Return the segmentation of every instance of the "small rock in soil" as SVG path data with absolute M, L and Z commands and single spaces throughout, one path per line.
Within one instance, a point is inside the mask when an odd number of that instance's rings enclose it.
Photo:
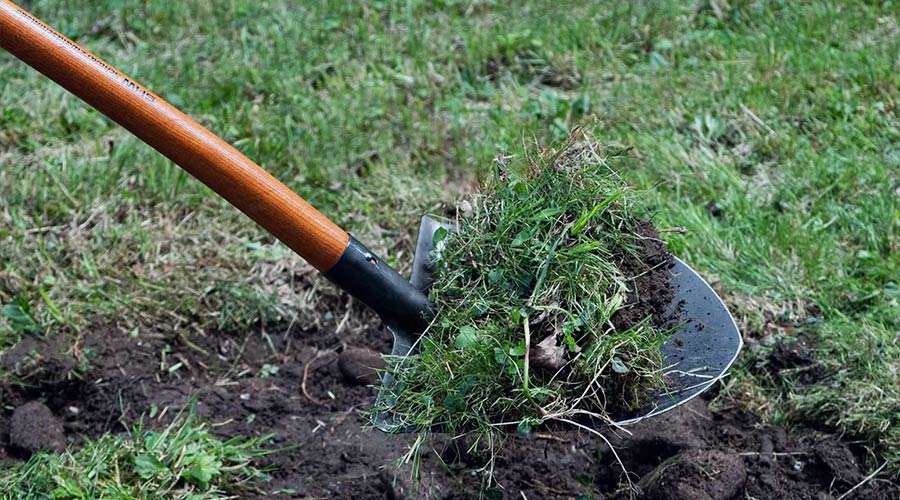
M 10 423 L 10 444 L 12 448 L 28 456 L 39 451 L 51 451 L 59 453 L 65 450 L 65 438 L 61 422 L 46 405 L 37 401 L 32 401 L 16 408 L 12 415 Z
M 729 500 L 735 498 L 742 489 L 748 476 L 742 459 L 737 455 L 717 450 L 707 450 L 691 449 L 682 452 L 661 464 L 657 468 L 642 478 L 639 484 L 649 499 L 660 500 Z
M 386 366 L 385 362 L 380 353 L 364 348 L 348 347 L 339 355 L 338 364 L 341 372 L 344 378 L 348 383 L 360 385 L 377 385 L 380 381 L 379 371 L 384 369 Z

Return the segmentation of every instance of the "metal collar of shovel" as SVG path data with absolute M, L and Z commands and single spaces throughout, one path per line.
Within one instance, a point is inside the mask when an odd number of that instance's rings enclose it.
M 429 302 L 422 289 L 416 287 L 370 251 L 361 243 L 351 236 L 348 244 L 338 261 L 324 276 L 377 312 L 387 327 L 398 336 L 413 338 L 425 330 L 434 313 Z
M 408 281 L 319 211 L 233 147 L 135 81 L 8 0 L 0 0 L 0 46 L 122 126 L 216 192 L 305 259 L 328 278 L 376 311 L 394 335 L 393 355 L 409 355 L 433 313 L 425 294 L 431 282 L 428 266 L 433 234 L 441 225 L 425 217 L 420 230 L 412 278 Z M 679 382 L 644 413 L 644 417 L 660 413 L 695 396 L 712 385 L 732 363 L 741 345 L 739 334 L 727 310 L 709 286 L 691 269 L 680 263 L 675 268 L 675 282 L 679 292 L 676 301 L 683 301 L 682 310 L 695 327 L 666 346 L 666 360 L 672 362 Z M 381 412 L 373 418 L 377 427 L 387 431 L 408 430 Z M 390 403 L 390 394 L 378 396 L 381 403 Z M 384 386 L 395 387 L 392 379 L 386 379 Z

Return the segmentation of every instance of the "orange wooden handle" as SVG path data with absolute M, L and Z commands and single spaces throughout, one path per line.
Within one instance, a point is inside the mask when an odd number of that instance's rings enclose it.
M 327 272 L 338 260 L 349 242 L 349 235 L 299 196 L 223 140 L 130 78 L 59 33 L 8 0 L 0 0 L 0 46 L 106 115 L 197 178 L 246 214 L 303 257 L 321 272 Z

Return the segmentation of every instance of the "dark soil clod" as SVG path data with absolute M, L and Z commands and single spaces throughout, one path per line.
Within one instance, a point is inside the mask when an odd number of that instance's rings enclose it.
M 24 381 L 38 380 L 44 383 L 57 383 L 65 379 L 77 365 L 76 358 L 67 352 L 68 346 L 66 336 L 55 336 L 43 337 L 25 336 L 14 346 L 5 352 L 0 351 L 0 370 L 9 373 Z
M 59 453 L 65 450 L 66 440 L 61 422 L 46 405 L 37 401 L 32 401 L 16 408 L 10 421 L 10 446 L 13 451 L 26 457 L 40 451 L 50 451 Z
M 824 470 L 823 477 L 832 477 L 835 483 L 846 487 L 857 484 L 863 477 L 858 462 L 850 450 L 842 444 L 833 440 L 826 440 L 816 443 L 813 448 L 814 454 Z
M 813 350 L 802 342 L 779 342 L 774 345 L 772 352 L 767 356 L 767 366 L 772 374 L 778 376 L 792 376 L 800 383 L 806 385 L 818 382 L 827 377 L 828 373 L 825 367 L 818 363 Z
M 690 449 L 682 452 L 661 464 L 640 481 L 640 486 L 646 493 L 647 499 L 660 500 L 730 500 L 736 497 L 742 489 L 747 478 L 747 473 L 742 459 L 735 454 L 717 450 Z
M 380 353 L 378 353 L 370 349 L 353 347 L 347 347 L 340 355 L 338 359 L 338 365 L 343 376 L 346 382 L 357 385 L 374 385 L 380 382 L 380 377 L 379 372 L 385 369 L 385 362 Z
M 787 369 L 806 367 L 816 362 L 815 358 L 810 348 L 800 343 L 794 342 L 780 342 L 775 345 L 768 359 L 770 367 L 776 371 Z

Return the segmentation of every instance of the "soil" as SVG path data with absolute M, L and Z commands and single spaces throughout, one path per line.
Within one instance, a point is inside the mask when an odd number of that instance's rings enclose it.
M 477 462 L 460 451 L 465 445 L 437 435 L 430 444 L 437 452 L 423 454 L 420 482 L 411 482 L 409 465 L 395 466 L 414 438 L 410 435 L 388 435 L 366 428 L 367 411 L 375 398 L 374 389 L 347 380 L 338 365 L 339 352 L 351 347 L 331 343 L 335 332 L 288 332 L 275 326 L 241 335 L 209 334 L 188 345 L 171 338 L 129 335 L 114 324 L 98 324 L 81 339 L 80 348 L 91 360 L 92 368 L 80 378 L 62 380 L 50 371 L 46 380 L 31 380 L 31 387 L 6 385 L 0 388 L 5 409 L 0 414 L 0 460 L 19 460 L 9 441 L 11 409 L 41 399 L 61 421 L 67 438 L 77 446 L 82 436 L 97 437 L 105 432 L 121 432 L 156 405 L 159 414 L 147 424 L 161 427 L 196 394 L 200 414 L 216 424 L 215 431 L 222 436 L 276 434 L 271 446 L 301 445 L 270 456 L 268 463 L 277 467 L 270 482 L 258 484 L 259 492 L 245 494 L 244 498 L 351 498 L 355 500 L 408 498 L 477 499 L 481 480 L 467 469 Z M 737 408 L 710 409 L 707 401 L 699 398 L 680 409 L 628 428 L 632 434 L 608 433 L 613 449 L 591 435 L 572 431 L 509 436 L 493 467 L 501 488 L 486 492 L 487 498 L 629 498 L 621 488 L 628 477 L 638 489 L 637 498 L 757 498 L 818 499 L 841 495 L 865 476 L 863 452 L 833 437 L 804 427 L 790 430 L 762 424 L 755 416 Z M 390 341 L 376 323 L 346 338 L 353 345 L 385 351 Z M 885 481 L 870 481 L 849 498 L 900 499 L 900 488 Z M 32 347 L 48 349 L 44 358 L 56 356 L 53 342 L 32 342 Z M 163 349 L 170 366 L 181 362 L 179 370 L 159 369 Z M 624 475 L 612 450 L 622 459 L 629 473 Z
M 613 315 L 612 322 L 618 330 L 625 331 L 649 316 L 654 326 L 665 327 L 669 320 L 670 307 L 675 295 L 669 270 L 672 266 L 672 258 L 653 223 L 642 221 L 634 227 L 635 240 L 628 242 L 632 251 L 621 251 L 615 256 L 618 266 L 623 274 L 633 285 L 627 296 L 625 306 Z
M 29 456 L 33 453 L 40 451 L 51 451 L 59 453 L 65 450 L 66 441 L 61 422 L 46 405 L 38 401 L 32 401 L 15 409 L 10 419 L 9 432 L 10 451 L 18 452 L 25 456 Z
M 800 341 L 780 342 L 774 345 L 771 353 L 768 357 L 764 367 L 771 376 L 780 377 L 792 376 L 799 384 L 806 385 L 815 383 L 824 379 L 830 375 L 826 369 L 818 363 L 812 349 L 801 339 Z
M 725 216 L 725 212 L 721 206 L 714 200 L 710 200 L 705 206 L 705 208 L 708 214 L 718 220 L 723 220 Z
M 466 455 L 467 443 L 442 435 L 432 436 L 420 463 L 418 481 L 413 481 L 410 463 L 398 464 L 416 437 L 412 435 L 387 435 L 368 427 L 368 412 L 374 401 L 375 389 L 360 383 L 372 379 L 367 367 L 379 364 L 370 351 L 388 352 L 390 336 L 375 319 L 359 331 L 297 331 L 286 325 L 267 325 L 242 334 L 211 332 L 185 339 L 145 333 L 133 336 L 113 323 L 95 323 L 69 351 L 62 337 L 38 338 L 28 336 L 0 356 L 0 366 L 26 383 L 0 385 L 0 462 L 25 459 L 28 451 L 14 444 L 37 439 L 42 430 L 13 422 L 19 412 L 38 412 L 48 425 L 61 425 L 66 440 L 75 447 L 86 437 L 123 432 L 143 416 L 146 427 L 162 427 L 195 396 L 199 415 L 214 424 L 214 432 L 223 437 L 274 434 L 271 448 L 293 447 L 270 455 L 262 465 L 274 466 L 270 481 L 256 484 L 257 491 L 243 494 L 242 498 L 367 499 L 433 498 L 476 499 L 482 491 L 481 477 L 470 469 L 486 462 L 485 458 Z M 768 425 L 741 408 L 710 407 L 708 399 L 698 398 L 679 409 L 622 430 L 607 432 L 608 443 L 585 432 L 559 431 L 509 436 L 492 466 L 498 486 L 483 493 L 484 498 L 533 499 L 576 498 L 607 499 L 835 499 L 866 476 L 865 452 L 825 433 L 801 426 L 791 429 Z M 665 311 L 674 297 L 668 278 L 669 255 L 651 224 L 638 227 L 640 260 L 626 252 L 621 255 L 621 267 L 636 285 L 627 308 L 614 319 L 620 327 L 653 315 L 655 321 L 665 321 Z M 794 344 L 774 348 L 766 364 L 773 372 L 816 365 L 810 351 Z M 847 498 L 900 499 L 900 487 L 886 481 L 869 481 Z
M 338 365 L 345 381 L 352 384 L 361 385 L 377 385 L 380 381 L 379 371 L 383 371 L 386 367 L 386 363 L 381 354 L 373 350 L 362 348 L 351 347 L 343 349 L 338 358 Z

